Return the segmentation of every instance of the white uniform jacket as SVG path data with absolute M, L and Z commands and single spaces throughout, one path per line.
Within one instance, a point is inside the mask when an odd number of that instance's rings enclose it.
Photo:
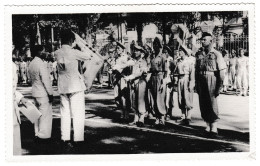
M 32 96 L 35 97 L 45 97 L 53 94 L 52 84 L 51 83 L 49 71 L 47 68 L 47 67 L 43 60 L 38 57 L 35 57 L 31 62 L 29 66 L 29 72 L 32 83 Z
M 62 45 L 61 49 L 55 51 L 55 56 L 57 60 L 58 76 L 58 92 L 61 94 L 65 94 L 83 91 L 87 89 L 86 88 L 84 81 L 84 77 L 79 73 L 78 66 L 78 61 L 83 61 L 90 60 L 91 58 L 91 53 L 87 52 L 82 52 L 78 50 L 72 49 L 71 46 L 67 45 Z

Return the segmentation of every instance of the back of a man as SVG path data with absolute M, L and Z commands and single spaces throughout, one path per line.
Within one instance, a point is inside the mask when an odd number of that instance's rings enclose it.
M 39 45 L 35 47 L 34 56 L 35 56 L 29 66 L 29 74 L 31 79 L 32 85 L 32 96 L 34 97 L 35 103 L 39 110 L 42 114 L 38 122 L 35 123 L 35 135 L 37 139 L 47 139 L 51 137 L 52 123 L 52 106 L 53 92 L 49 72 L 46 65 L 43 60 L 44 56 L 43 51 L 44 53 L 44 47 Z
M 44 97 L 48 96 L 48 95 L 47 91 L 52 92 L 51 85 L 48 80 L 50 80 L 48 70 L 46 70 L 46 74 L 45 71 L 46 66 L 44 63 L 39 57 L 35 57 L 32 61 L 29 66 L 29 72 L 32 82 L 32 96 L 35 97 Z M 44 76 L 43 78 L 41 77 Z M 49 89 L 46 89 L 47 88 Z
M 60 49 L 55 52 L 55 56 L 57 60 L 57 65 L 59 77 L 58 88 L 59 93 L 61 94 L 65 94 L 82 91 L 86 90 L 86 87 L 84 83 L 84 79 L 82 75 L 79 73 L 78 68 L 78 61 L 81 60 L 87 60 L 80 57 L 76 55 L 81 54 L 85 57 L 84 53 L 80 51 L 72 49 L 73 48 L 68 45 L 62 45 L 61 49 Z

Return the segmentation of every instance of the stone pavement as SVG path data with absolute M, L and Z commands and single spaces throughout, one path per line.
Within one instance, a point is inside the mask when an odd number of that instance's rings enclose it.
M 87 154 L 116 153 L 158 153 L 167 152 L 171 153 L 186 152 L 204 152 L 249 151 L 249 118 L 248 103 L 249 97 L 245 97 L 233 95 L 220 95 L 219 100 L 220 110 L 219 137 L 212 139 L 205 137 L 204 132 L 205 124 L 200 116 L 197 94 L 194 94 L 194 106 L 192 122 L 190 126 L 185 126 L 181 125 L 175 120 L 168 120 L 164 128 L 153 128 L 154 119 L 145 119 L 145 126 L 141 128 L 129 126 L 128 124 L 120 119 L 121 111 L 117 109 L 114 103 L 113 89 L 103 88 L 98 88 L 94 85 L 90 93 L 85 94 L 86 107 L 85 122 L 85 135 L 86 141 L 84 146 L 106 146 L 107 150 L 103 151 L 99 149 L 82 149 L 82 151 L 77 153 Z M 63 154 L 63 151 L 57 151 L 60 145 L 56 144 L 52 146 L 56 148 L 39 148 L 33 144 L 33 125 L 29 123 L 27 119 L 23 117 L 23 121 L 21 125 L 22 141 L 22 145 L 24 150 L 24 154 Z M 53 87 L 54 91 L 53 114 L 53 139 L 56 141 L 60 140 L 60 127 L 59 96 L 57 92 L 57 87 Z M 31 99 L 31 87 L 18 87 L 17 89 L 24 94 L 26 98 Z M 176 118 L 180 116 L 181 112 L 178 108 L 176 101 L 173 114 Z M 144 145 L 139 139 L 144 139 L 149 142 Z M 156 144 L 156 147 L 147 146 L 149 144 Z M 165 141 L 173 143 L 166 146 Z M 177 99 L 177 93 L 175 93 L 174 98 Z M 130 117 L 133 118 L 133 112 L 131 112 Z M 191 143 L 195 149 L 190 148 Z M 160 142 L 158 138 L 165 140 Z M 135 144 L 135 148 L 130 150 Z M 186 141 L 185 145 L 181 142 Z M 136 146 L 135 143 L 141 143 Z M 118 149 L 113 148 L 118 146 Z M 206 147 L 211 145 L 211 148 Z

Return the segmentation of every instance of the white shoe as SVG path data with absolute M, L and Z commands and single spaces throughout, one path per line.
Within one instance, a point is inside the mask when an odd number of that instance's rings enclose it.
M 156 117 L 155 125 L 158 125 L 159 123 L 159 119 L 157 118 Z
M 216 133 L 218 133 L 217 124 L 217 122 L 213 122 L 211 125 L 211 132 Z
M 210 132 L 210 124 L 208 123 L 206 123 L 207 126 L 205 130 L 206 132 Z

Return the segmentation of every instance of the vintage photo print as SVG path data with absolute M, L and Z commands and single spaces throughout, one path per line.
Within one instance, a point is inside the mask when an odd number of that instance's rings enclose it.
M 6 157 L 8 161 L 46 160 L 55 161 L 83 159 L 81 160 L 146 159 L 178 160 L 189 159 L 255 159 L 256 130 L 255 109 L 255 45 L 254 4 L 143 4 L 139 5 L 29 5 L 20 6 L 10 5 L 5 6 L 5 40 L 6 94 L 8 101 L 5 109 L 6 123 Z

